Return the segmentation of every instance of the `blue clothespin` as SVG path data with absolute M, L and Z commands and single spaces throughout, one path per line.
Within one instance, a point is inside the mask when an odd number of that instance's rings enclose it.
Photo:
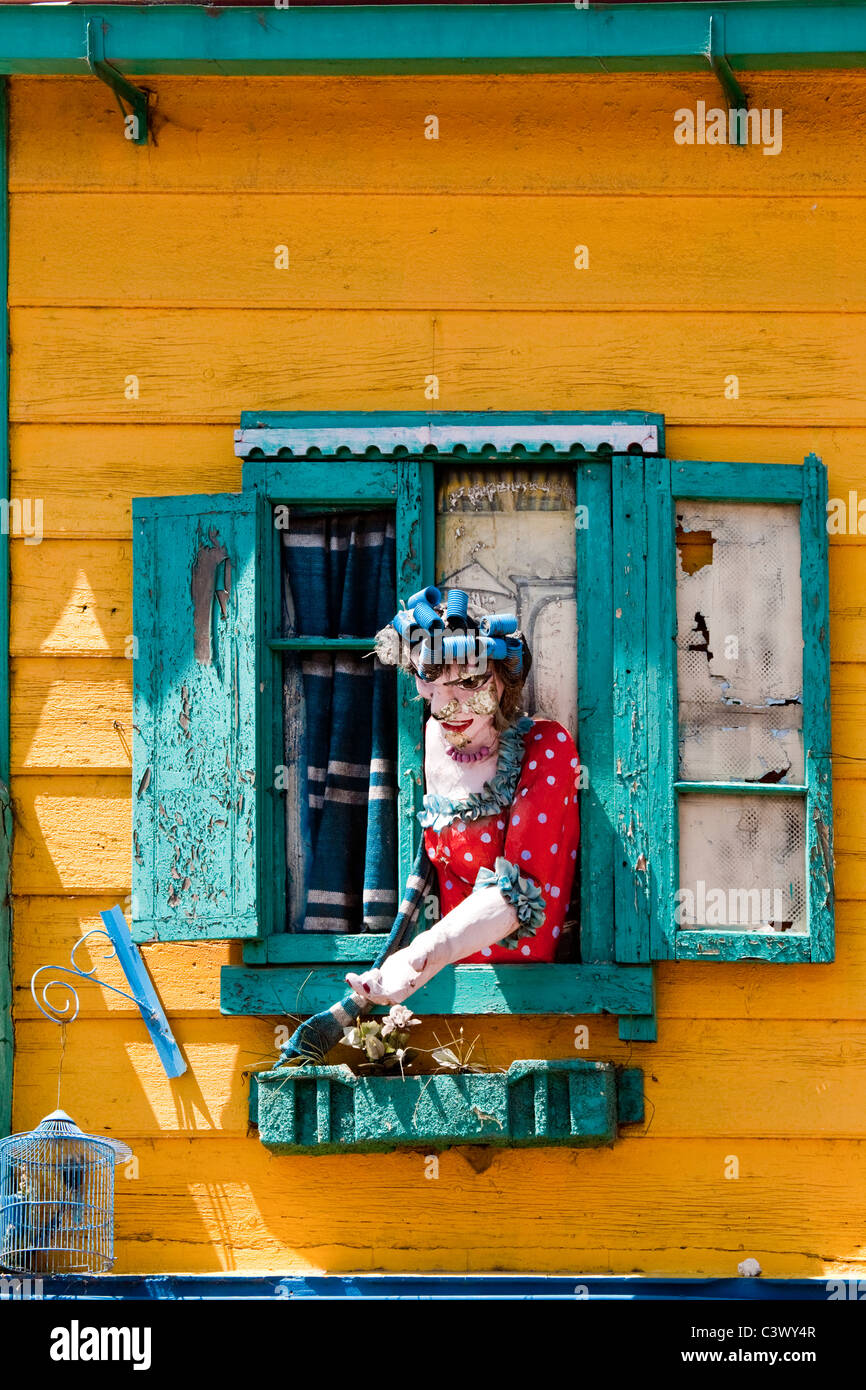
M 100 913 L 118 960 L 132 991 L 132 996 L 141 1013 L 168 1078 L 175 1078 L 186 1072 L 187 1064 L 173 1035 L 161 1003 L 137 945 L 132 939 L 122 908 L 117 904 L 113 909 Z

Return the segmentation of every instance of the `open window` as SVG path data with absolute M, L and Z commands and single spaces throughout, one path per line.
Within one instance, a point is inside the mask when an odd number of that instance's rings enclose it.
M 396 600 L 435 579 L 467 590 L 481 608 L 516 611 L 535 657 L 527 705 L 574 730 L 583 766 L 579 890 L 556 963 L 452 966 L 412 997 L 416 1013 L 614 1013 L 625 1037 L 655 1037 L 651 960 L 664 957 L 827 959 L 832 945 L 826 547 L 823 469 L 815 459 L 801 468 L 672 463 L 664 457 L 663 423 L 657 416 L 628 415 L 244 416 L 236 444 L 245 461 L 243 493 L 219 498 L 148 499 L 135 504 L 136 741 L 134 767 L 134 927 L 137 940 L 244 937 L 244 965 L 223 968 L 222 1012 L 271 1015 L 317 1013 L 340 995 L 346 970 L 373 960 L 418 846 L 424 713 L 410 681 L 369 661 L 373 634 L 394 610 Z M 749 926 L 710 918 L 696 888 L 700 878 L 738 903 L 770 890 L 771 911 Z M 715 633 L 740 640 L 731 671 L 719 667 Z

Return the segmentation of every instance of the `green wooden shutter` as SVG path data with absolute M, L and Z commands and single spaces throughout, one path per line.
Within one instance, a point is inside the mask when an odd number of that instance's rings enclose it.
M 194 940 L 258 936 L 257 903 L 256 655 L 257 515 L 255 494 L 138 499 L 133 505 L 134 624 L 133 861 L 132 929 L 137 940 Z
M 636 937 L 644 931 L 648 907 L 649 936 L 642 939 L 654 959 L 824 961 L 833 959 L 833 890 L 829 652 L 829 599 L 825 469 L 812 455 L 802 467 L 647 460 L 625 490 L 620 561 L 642 549 L 633 538 L 638 473 L 643 472 L 645 581 L 646 598 L 644 630 L 637 622 L 625 646 L 624 665 L 633 663 L 643 643 L 645 658 L 644 686 L 621 701 L 618 757 L 623 758 L 623 778 L 639 803 L 633 821 L 620 823 L 621 843 L 629 845 L 630 880 L 622 890 Z M 786 634 L 786 612 L 798 630 L 786 638 L 793 653 L 803 641 L 800 691 L 782 692 L 764 704 L 802 706 L 802 741 L 792 773 L 772 771 L 758 778 L 755 767 L 699 776 L 682 771 L 688 737 L 679 719 L 677 628 L 677 515 L 702 509 L 711 516 L 714 504 L 737 508 L 737 518 L 760 504 L 796 509 L 787 523 L 788 582 L 773 585 L 781 599 L 772 630 Z M 759 889 L 731 875 L 720 847 L 717 871 L 720 889 L 704 883 L 704 910 L 709 922 L 709 892 L 721 893 L 711 926 L 677 922 L 685 891 L 700 899 L 700 884 L 685 883 L 683 836 L 688 833 L 691 859 L 713 865 L 713 839 L 704 855 L 695 800 L 700 798 L 708 823 L 720 827 L 719 846 L 766 843 L 767 863 L 774 862 L 773 876 L 789 873 L 782 913 L 770 927 L 739 912 Z M 711 531 L 695 533 L 709 550 L 688 562 L 700 568 L 710 564 L 715 539 Z M 729 723 L 741 729 L 747 717 L 714 674 L 731 712 Z M 713 630 L 708 622 L 707 651 L 737 635 Z M 646 717 L 646 744 L 636 732 L 627 744 L 624 722 L 640 724 Z M 751 595 L 748 612 L 768 601 L 757 588 Z M 629 936 L 622 959 L 639 959 Z M 648 817 L 648 836 L 638 831 L 638 813 Z M 772 737 L 792 737 L 784 719 Z M 645 782 L 624 765 L 647 768 Z M 646 853 L 646 879 L 635 867 Z

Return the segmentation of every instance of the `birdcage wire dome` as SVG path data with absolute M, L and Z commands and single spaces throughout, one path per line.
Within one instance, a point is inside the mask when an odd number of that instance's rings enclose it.
M 107 1272 L 113 1265 L 114 1165 L 129 1153 L 124 1145 L 85 1134 L 63 1110 L 55 1110 L 32 1131 L 0 1139 L 0 1266 L 13 1273 L 39 1275 Z

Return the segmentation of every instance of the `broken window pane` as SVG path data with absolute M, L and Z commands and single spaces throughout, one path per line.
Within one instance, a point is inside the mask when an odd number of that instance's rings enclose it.
M 804 782 L 799 507 L 789 505 L 689 500 L 676 502 L 677 575 L 676 579 L 680 779 L 703 781 Z
M 807 907 L 805 873 L 805 801 L 797 796 L 693 794 L 679 796 L 679 888 L 676 921 L 681 930 L 705 927 L 712 930 L 727 927 L 753 931 L 807 933 Z

